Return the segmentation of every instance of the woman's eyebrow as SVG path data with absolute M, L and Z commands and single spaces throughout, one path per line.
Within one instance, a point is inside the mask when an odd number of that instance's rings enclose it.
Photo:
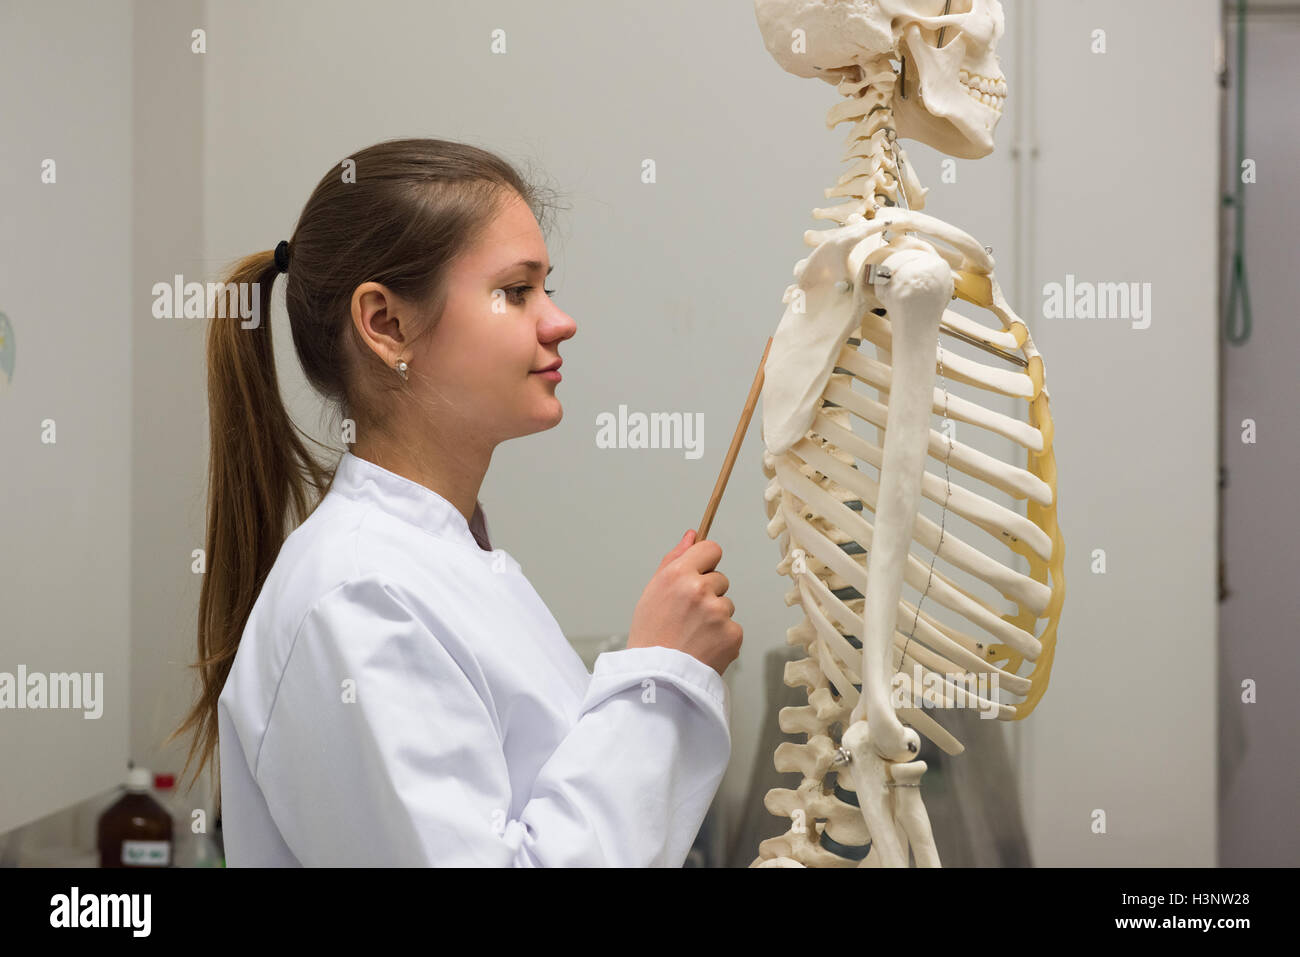
M 542 262 L 535 260 L 521 260 L 499 271 L 497 275 L 519 266 L 524 266 L 531 270 L 539 270 L 544 267 Z M 554 267 L 552 264 L 547 270 L 547 276 L 553 271 Z

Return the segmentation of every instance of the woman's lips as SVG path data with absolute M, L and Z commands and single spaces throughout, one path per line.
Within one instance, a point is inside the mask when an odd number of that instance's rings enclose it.
M 545 370 L 534 370 L 529 374 L 536 374 L 547 378 L 551 381 L 560 382 L 562 377 L 558 370 L 562 364 L 562 360 L 557 357 L 556 361 L 552 365 L 552 367 Z

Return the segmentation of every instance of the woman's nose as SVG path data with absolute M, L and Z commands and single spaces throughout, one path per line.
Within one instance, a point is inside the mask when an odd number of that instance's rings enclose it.
M 547 340 L 562 340 L 572 337 L 576 332 L 576 323 L 571 316 L 556 307 L 544 322 L 542 332 Z

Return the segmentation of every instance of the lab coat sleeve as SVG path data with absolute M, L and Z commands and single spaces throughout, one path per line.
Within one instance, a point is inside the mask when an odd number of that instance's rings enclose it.
M 368 577 L 339 586 L 316 602 L 305 617 L 289 652 L 253 771 L 284 840 L 303 865 L 551 866 L 681 864 L 720 780 L 730 751 L 724 686 L 714 670 L 680 651 L 636 648 L 601 656 L 575 725 L 539 770 L 531 795 L 513 796 L 498 719 L 477 663 L 418 617 L 397 589 Z
M 521 866 L 682 866 L 723 776 L 730 755 L 729 708 L 726 685 L 714 669 L 680 650 L 657 646 L 609 652 L 598 656 L 577 723 L 541 770 L 520 820 L 525 828 Z

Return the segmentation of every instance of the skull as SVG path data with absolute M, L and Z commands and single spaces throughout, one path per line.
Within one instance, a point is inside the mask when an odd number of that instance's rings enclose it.
M 820 78 L 834 84 L 866 74 L 885 57 L 901 62 L 902 82 L 896 85 L 892 104 L 897 135 L 920 141 L 957 158 L 980 158 L 993 150 L 993 133 L 1008 90 L 994 49 L 1005 28 L 1000 0 L 946 0 L 950 12 L 944 16 L 945 0 L 754 0 L 756 15 L 765 46 L 781 67 L 795 76 Z

